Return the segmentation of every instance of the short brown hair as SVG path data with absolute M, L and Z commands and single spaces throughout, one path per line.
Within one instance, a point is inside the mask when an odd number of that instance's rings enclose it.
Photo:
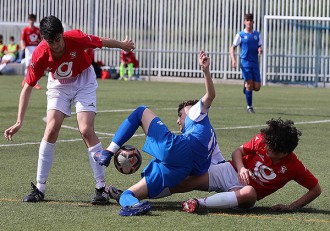
M 245 13 L 244 20 L 250 21 L 253 21 L 253 14 L 249 13 L 247 13 L 246 15 Z
M 179 103 L 178 112 L 178 116 L 180 116 L 180 112 L 182 109 L 183 108 L 187 106 L 192 106 L 196 104 L 199 100 L 195 99 L 197 100 L 191 100 L 183 101 L 180 105 Z
M 28 20 L 32 20 L 36 21 L 36 15 L 34 14 L 29 14 L 28 16 Z

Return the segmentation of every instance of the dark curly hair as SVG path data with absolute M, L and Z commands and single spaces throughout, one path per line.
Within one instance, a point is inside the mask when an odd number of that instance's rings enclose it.
M 298 144 L 299 138 L 302 134 L 294 125 L 294 122 L 290 120 L 283 121 L 280 117 L 279 119 L 272 119 L 266 122 L 269 127 L 261 129 L 261 133 L 264 134 L 264 138 L 263 142 L 267 145 L 268 149 L 276 153 L 286 153 L 291 154 Z
M 178 115 L 180 118 L 180 113 L 181 109 L 187 106 L 192 106 L 196 104 L 199 100 L 195 99 L 197 100 L 191 100 L 183 101 L 183 102 L 179 104 L 178 109 Z

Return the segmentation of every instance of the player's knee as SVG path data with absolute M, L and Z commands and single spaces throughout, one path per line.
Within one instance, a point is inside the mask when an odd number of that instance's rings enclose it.
M 89 140 L 93 137 L 91 136 L 94 136 L 94 132 L 93 128 L 92 128 L 88 126 L 82 126 L 84 127 L 80 127 L 79 130 L 84 140 Z
M 253 88 L 254 91 L 259 91 L 261 87 L 260 85 L 258 86 L 254 86 L 254 90 Z
M 239 207 L 244 208 L 251 208 L 256 203 L 257 199 L 257 194 L 255 190 L 252 186 L 245 186 L 245 187 L 238 191 L 238 193 L 236 193 L 238 201 L 238 203 Z
M 138 120 L 139 121 L 143 120 L 142 119 L 143 113 L 147 107 L 144 105 L 140 105 L 140 106 L 135 109 L 135 110 L 131 115 L 131 116 L 135 116 Z
M 44 138 L 42 138 L 48 142 L 53 143 L 55 143 L 56 142 L 59 132 L 60 129 L 55 127 L 46 127 L 44 135 Z

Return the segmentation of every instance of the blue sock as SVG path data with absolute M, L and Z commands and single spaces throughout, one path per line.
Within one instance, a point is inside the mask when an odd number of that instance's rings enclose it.
M 132 137 L 138 128 L 141 124 L 141 121 L 144 110 L 148 107 L 141 105 L 135 110 L 134 110 L 128 118 L 124 120 L 117 130 L 115 135 L 112 141 L 118 145 L 120 147 Z
M 129 206 L 133 206 L 134 204 L 139 203 L 139 201 L 135 196 L 133 192 L 129 190 L 125 190 L 121 195 L 119 200 L 119 204 L 123 207 Z
M 245 96 L 246 94 L 246 98 L 247 106 L 250 107 L 252 106 L 252 91 L 248 91 L 246 88 Z

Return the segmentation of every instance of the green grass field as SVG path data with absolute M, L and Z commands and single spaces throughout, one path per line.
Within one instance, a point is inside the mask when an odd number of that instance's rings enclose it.
M 0 192 L 0 230 L 329 230 L 330 224 L 330 197 L 329 190 L 330 186 L 328 169 L 330 164 L 329 151 L 330 124 L 329 89 L 320 89 L 300 87 L 263 87 L 260 92 L 254 94 L 255 115 L 245 113 L 245 101 L 241 85 L 216 85 L 217 95 L 210 112 L 210 116 L 213 126 L 216 130 L 220 147 L 225 157 L 229 159 L 232 151 L 257 133 L 267 120 L 280 117 L 293 120 L 303 133 L 299 146 L 295 151 L 299 157 L 318 179 L 323 191 L 320 197 L 300 211 L 293 213 L 275 213 L 270 210 L 270 206 L 280 203 L 291 203 L 307 191 L 294 182 L 290 182 L 281 190 L 258 202 L 254 210 L 245 213 L 229 210 L 211 211 L 200 214 L 188 214 L 180 211 L 180 202 L 189 198 L 211 195 L 206 192 L 192 192 L 152 201 L 153 209 L 149 216 L 124 218 L 117 215 L 120 208 L 115 202 L 108 206 L 91 206 L 90 201 L 95 188 L 86 148 L 75 128 L 77 128 L 75 114 L 65 120 L 57 144 L 53 165 L 47 186 L 46 203 L 32 204 L 22 202 L 22 198 L 30 191 L 30 181 L 35 182 L 39 144 L 46 124 L 42 120 L 46 112 L 46 78 L 41 80 L 42 90 L 34 90 L 22 129 L 14 137 L 14 142 L 7 142 L 4 138 L 0 139 L 0 173 L 1 177 Z M 108 145 L 113 134 L 123 119 L 140 104 L 145 104 L 155 111 L 172 130 L 177 131 L 177 105 L 185 99 L 200 98 L 204 93 L 204 84 L 188 83 L 129 82 L 105 80 L 99 81 L 98 98 L 98 112 L 95 128 L 104 146 Z M 16 121 L 17 107 L 22 77 L 14 76 L 0 76 L 0 127 L 1 133 Z M 106 169 L 107 183 L 125 189 L 140 179 L 138 172 L 132 175 L 121 175 L 112 164 Z M 144 141 L 143 135 L 131 139 L 129 143 L 141 149 Z M 143 168 L 151 157 L 144 153 L 142 166 Z M 143 133 L 139 129 L 138 134 Z

